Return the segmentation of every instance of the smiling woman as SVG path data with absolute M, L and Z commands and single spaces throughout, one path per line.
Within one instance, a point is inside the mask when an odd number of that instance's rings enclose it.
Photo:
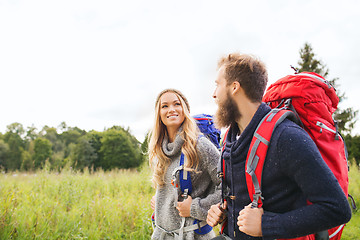
M 210 239 L 216 235 L 210 226 L 206 224 L 206 220 L 207 212 L 211 204 L 220 200 L 220 191 L 215 188 L 221 183 L 216 175 L 217 171 L 217 164 L 219 157 L 219 152 L 215 146 L 206 137 L 199 137 L 199 131 L 194 120 L 190 115 L 190 109 L 188 101 L 180 91 L 173 89 L 166 89 L 159 94 L 156 100 L 155 107 L 155 117 L 154 126 L 150 135 L 149 150 L 149 159 L 150 165 L 153 171 L 153 182 L 156 189 L 156 193 L 151 202 L 151 206 L 154 211 L 154 222 L 155 228 L 151 239 L 173 239 L 177 237 L 180 239 Z
M 160 115 L 162 123 L 166 126 L 170 141 L 171 142 L 173 142 L 177 131 L 185 119 L 180 100 L 174 92 L 166 92 L 161 96 L 160 101 Z

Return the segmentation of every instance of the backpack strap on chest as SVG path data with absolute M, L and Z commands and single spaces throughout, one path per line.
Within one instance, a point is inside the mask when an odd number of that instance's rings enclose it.
M 192 184 L 191 179 L 190 172 L 185 169 L 185 164 L 186 160 L 185 156 L 182 152 L 180 156 L 179 167 L 175 168 L 172 174 L 172 179 L 171 183 L 172 183 L 176 190 L 179 186 L 180 187 L 182 194 L 183 198 L 186 199 L 192 192 Z M 185 219 L 186 218 L 182 217 L 181 228 L 173 232 L 178 234 L 180 239 L 184 238 L 183 237 L 183 234 L 188 231 L 195 231 L 195 233 L 202 235 L 209 233 L 212 229 L 212 227 L 207 224 L 206 221 L 202 221 L 195 219 L 193 225 L 192 225 L 185 227 Z M 178 197 L 177 193 L 177 189 L 175 193 L 176 194 L 175 199 L 176 199 L 175 204 L 176 206 Z M 179 175 L 179 185 L 177 184 L 177 180 L 176 180 L 178 171 L 179 172 L 178 177 Z
M 294 113 L 290 110 L 278 109 L 274 108 L 261 120 L 254 133 L 247 156 L 246 161 L 245 169 L 246 173 L 246 181 L 250 199 L 251 199 L 253 208 L 260 207 L 263 205 L 262 200 L 263 200 L 261 188 L 261 182 L 263 167 L 265 160 L 267 152 L 274 129 L 286 118 L 293 117 Z
M 192 184 L 190 174 L 185 168 L 184 166 L 185 164 L 185 157 L 183 153 L 181 153 L 180 160 L 180 166 L 183 166 L 179 173 L 179 177 L 181 192 L 182 190 L 185 200 L 187 197 L 187 196 L 191 194 L 192 190 Z

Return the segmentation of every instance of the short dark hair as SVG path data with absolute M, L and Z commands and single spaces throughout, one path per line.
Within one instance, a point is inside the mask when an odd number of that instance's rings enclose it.
M 265 64 L 256 57 L 251 55 L 245 54 L 233 53 L 221 58 L 218 63 L 218 68 L 225 67 L 225 78 L 228 85 L 235 81 L 238 81 L 244 90 L 247 97 L 253 102 L 261 102 L 268 81 L 268 77 L 266 68 Z

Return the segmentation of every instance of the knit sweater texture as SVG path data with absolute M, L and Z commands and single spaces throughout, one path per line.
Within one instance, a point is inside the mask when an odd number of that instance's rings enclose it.
M 199 156 L 199 165 L 197 171 L 190 172 L 192 184 L 192 191 L 191 195 L 192 199 L 190 216 L 185 219 L 185 227 L 193 224 L 195 219 L 206 221 L 207 213 L 211 205 L 215 204 L 221 201 L 221 190 L 219 186 L 221 181 L 217 176 L 217 166 L 220 156 L 219 150 L 205 137 L 200 137 L 197 142 L 196 148 Z M 174 142 L 170 143 L 168 139 L 164 139 L 162 146 L 163 152 L 172 160 L 165 173 L 165 185 L 157 187 L 155 198 L 155 221 L 156 225 L 151 239 L 159 239 L 163 231 L 159 227 L 168 231 L 173 231 L 180 228 L 182 219 L 176 207 L 176 197 L 179 201 L 183 201 L 180 188 L 175 188 L 171 183 L 173 170 L 180 165 L 181 148 L 184 142 L 180 135 L 177 135 Z M 202 236 L 192 231 L 184 233 L 184 239 L 210 239 L 215 236 L 214 230 Z M 164 239 L 175 239 L 171 234 L 166 234 Z
M 304 130 L 289 120 L 285 120 L 274 130 L 263 169 L 262 178 L 263 207 L 264 211 L 262 218 L 262 229 L 263 239 L 293 238 L 314 233 L 337 226 L 349 221 L 351 217 L 351 210 L 346 198 L 337 180 L 322 158 L 314 142 Z M 262 102 L 249 124 L 237 140 L 239 130 L 237 126 L 230 127 L 226 142 L 225 149 L 222 154 L 225 160 L 225 183 L 230 187 L 230 195 L 235 195 L 237 199 L 228 201 L 228 223 L 227 234 L 234 239 L 262 239 L 252 237 L 240 232 L 236 222 L 240 211 L 251 202 L 248 192 L 245 177 L 245 165 L 247 153 L 255 130 L 261 120 L 271 109 Z M 308 199 L 312 204 L 308 206 L 307 201 Z

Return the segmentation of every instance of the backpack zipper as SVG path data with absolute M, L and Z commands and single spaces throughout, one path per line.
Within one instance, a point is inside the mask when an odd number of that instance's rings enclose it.
M 320 127 L 320 133 L 322 133 L 322 129 L 328 130 L 329 131 L 335 134 L 336 134 L 336 131 L 332 129 L 323 123 L 319 121 L 317 121 L 316 125 Z
M 300 73 L 295 75 L 301 75 L 310 77 L 314 79 L 320 80 L 322 82 L 326 84 L 329 89 L 334 88 L 335 91 L 335 89 L 330 82 L 325 79 L 322 78 L 312 74 L 304 73 Z

